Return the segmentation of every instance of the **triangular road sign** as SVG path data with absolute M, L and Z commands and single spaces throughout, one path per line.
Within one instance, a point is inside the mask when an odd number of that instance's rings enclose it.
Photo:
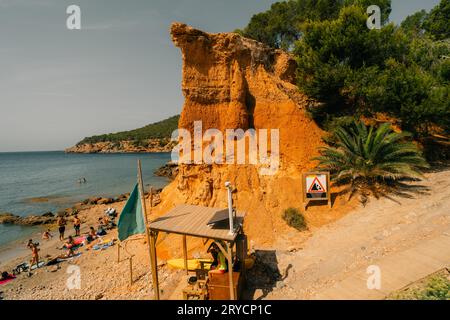
M 318 177 L 315 177 L 312 183 L 309 188 L 308 193 L 322 193 L 326 192 L 326 190 L 322 185 L 319 180 Z

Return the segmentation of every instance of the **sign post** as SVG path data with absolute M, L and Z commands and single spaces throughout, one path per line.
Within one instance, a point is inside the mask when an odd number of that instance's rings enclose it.
M 304 207 L 305 212 L 310 201 L 327 201 L 330 208 L 331 208 L 331 196 L 329 188 L 330 188 L 330 172 L 307 172 L 302 174 L 302 190 Z

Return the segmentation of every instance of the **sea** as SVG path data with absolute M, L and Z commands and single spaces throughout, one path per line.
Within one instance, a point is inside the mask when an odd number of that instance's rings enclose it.
M 39 215 L 48 212 L 55 213 L 59 210 L 69 207 L 80 201 L 93 196 L 113 197 L 131 191 L 137 181 L 137 160 L 141 159 L 144 185 L 148 189 L 150 185 L 156 188 L 164 187 L 169 182 L 167 178 L 155 176 L 153 172 L 170 160 L 170 153 L 143 153 L 103 154 L 82 154 L 66 153 L 62 151 L 54 151 L 50 152 L 18 152 L 0 153 L 0 213 L 7 212 L 20 216 Z M 39 227 L 35 227 L 11 225 L 0 225 L 0 247 L 23 238 L 36 232 Z M 83 183 L 78 182 L 83 178 L 87 181 Z

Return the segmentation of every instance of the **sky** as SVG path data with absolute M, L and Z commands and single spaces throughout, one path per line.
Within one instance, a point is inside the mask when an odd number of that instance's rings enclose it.
M 64 150 L 87 136 L 133 129 L 161 120 L 181 112 L 183 101 L 181 90 L 181 53 L 170 40 L 169 27 L 173 21 L 183 22 L 208 32 L 225 32 L 244 27 L 253 14 L 267 10 L 275 0 L 68 0 L 0 0 L 0 152 L 21 151 Z M 431 10 L 440 0 L 392 0 L 391 22 L 399 23 L 408 15 L 422 9 Z M 74 4 L 81 8 L 81 30 L 70 30 L 66 28 L 67 7 Z

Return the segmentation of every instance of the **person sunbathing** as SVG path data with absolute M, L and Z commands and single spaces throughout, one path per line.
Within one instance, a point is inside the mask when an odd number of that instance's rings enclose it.
M 110 230 L 114 228 L 116 226 L 114 222 L 112 222 L 108 216 L 104 216 L 103 218 L 99 218 L 99 224 L 104 228 L 102 229 Z
M 99 224 L 96 234 L 98 236 L 102 236 L 107 234 L 107 232 L 105 230 L 107 227 L 104 223 L 102 218 L 99 218 Z
M 48 230 L 44 232 L 42 236 L 43 241 L 44 240 L 48 240 L 54 236 L 50 233 L 50 229 L 46 229 Z
M 9 279 L 14 278 L 14 276 L 9 274 L 9 273 L 5 271 L 6 272 L 2 272 L 1 275 L 0 281 L 8 280 Z
M 75 246 L 76 246 L 72 236 L 69 236 L 64 246 L 67 250 L 66 256 L 69 257 L 73 256 L 74 255 L 74 251 L 73 251 Z
M 97 235 L 95 229 L 91 226 L 88 234 L 86 238 L 87 243 L 89 243 L 95 240 L 96 238 L 97 240 Z

